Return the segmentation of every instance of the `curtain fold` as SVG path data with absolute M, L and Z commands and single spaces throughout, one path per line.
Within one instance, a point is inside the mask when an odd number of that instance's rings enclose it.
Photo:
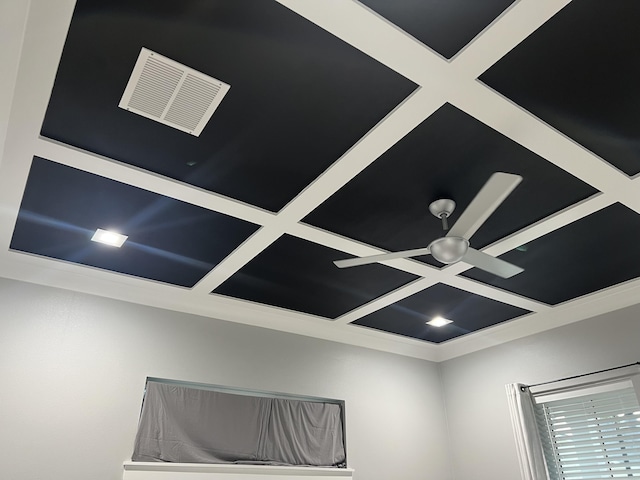
M 232 394 L 156 382 L 148 382 L 144 403 L 132 457 L 132 461 L 146 461 L 192 463 L 247 463 L 328 466 L 344 465 L 345 459 L 342 428 L 341 406 L 336 404 Z
M 272 461 L 295 465 L 339 465 L 345 462 L 340 405 L 333 404 L 299 401 L 284 399 L 271 399 L 272 410 L 267 426 L 266 435 L 261 447 L 261 454 L 263 458 Z
M 240 461 L 250 462 L 259 460 L 259 439 L 265 435 L 270 406 L 263 398 L 229 394 L 154 382 L 148 382 L 132 460 L 137 461 L 153 461 L 187 463 L 226 463 Z
M 533 397 L 528 389 L 519 383 L 506 384 L 507 397 L 520 464 L 522 480 L 550 480 L 545 460 L 539 433 L 537 429 Z

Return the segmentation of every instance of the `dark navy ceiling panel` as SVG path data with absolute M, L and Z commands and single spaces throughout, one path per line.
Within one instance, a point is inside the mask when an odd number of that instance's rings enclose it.
M 191 287 L 256 230 L 257 226 L 237 219 L 92 174 L 35 157 L 32 165 L 10 247 L 15 250 L 108 270 L 185 287 Z M 97 228 L 117 231 L 129 237 L 120 249 L 90 241 Z
M 285 235 L 271 245 L 216 289 L 214 293 L 334 319 L 352 310 L 415 279 L 413 275 L 378 264 L 348 269 L 339 269 L 331 262 L 344 257 L 344 253 L 294 237 Z
M 78 0 L 42 129 L 44 136 L 277 212 L 348 149 L 416 88 L 412 82 L 272 0 L 180 0 Z M 200 136 L 195 137 L 117 107 L 142 46 L 231 85 L 231 89 Z
M 637 60 L 640 31 L 637 24 L 640 17 L 640 3 L 636 0 L 618 0 L 611 2 L 596 0 L 573 1 L 481 76 L 481 80 L 629 175 L 640 173 L 640 143 L 638 139 L 638 126 L 640 122 L 640 64 Z
M 429 203 L 439 198 L 452 198 L 458 205 L 450 220 L 451 226 L 495 171 L 519 174 L 524 180 L 485 223 L 471 239 L 471 246 L 481 248 L 593 194 L 596 190 L 451 105 L 446 104 L 304 219 L 308 223 L 362 242 L 393 251 L 425 247 L 433 240 L 443 235 L 441 222 L 428 211 Z M 428 256 L 420 259 L 436 265 L 435 260 Z
M 525 271 L 509 279 L 501 279 L 477 269 L 470 270 L 463 275 L 536 300 L 554 305 L 636 278 L 640 276 L 640 216 L 622 204 L 614 204 L 505 254 L 500 257 L 525 269 Z
M 442 284 L 438 284 L 357 320 L 353 324 L 436 343 L 442 342 L 493 325 L 527 314 L 529 311 L 464 291 Z M 441 327 L 433 327 L 425 323 L 437 316 L 441 316 L 454 322 Z
M 452 57 L 512 4 L 514 0 L 365 0 L 359 0 L 364 4 L 448 59 Z

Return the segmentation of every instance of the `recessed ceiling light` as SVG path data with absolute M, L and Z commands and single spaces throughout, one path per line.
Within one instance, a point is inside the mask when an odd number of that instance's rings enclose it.
M 121 247 L 128 237 L 128 236 L 117 233 L 101 229 L 97 229 L 91 240 L 97 242 L 116 247 Z
M 425 323 L 427 324 L 436 327 L 441 327 L 450 323 L 452 323 L 452 321 L 439 316 L 435 317 L 431 320 Z

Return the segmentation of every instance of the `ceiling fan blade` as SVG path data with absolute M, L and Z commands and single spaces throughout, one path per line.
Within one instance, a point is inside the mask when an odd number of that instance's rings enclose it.
M 522 176 L 500 172 L 495 172 L 484 185 L 447 234 L 447 236 L 454 236 L 469 239 L 480 227 L 522 180 Z
M 335 265 L 340 268 L 343 268 L 368 264 L 375 263 L 381 261 L 402 258 L 406 258 L 430 254 L 429 246 L 424 248 L 415 249 L 370 256 L 348 259 L 334 261 Z
M 469 248 L 461 261 L 467 263 L 476 267 L 504 278 L 509 278 L 525 270 L 524 269 L 472 248 Z

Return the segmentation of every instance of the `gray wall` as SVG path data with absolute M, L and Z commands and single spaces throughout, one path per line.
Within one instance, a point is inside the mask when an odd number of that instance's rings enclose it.
M 146 375 L 346 400 L 349 467 L 355 468 L 357 480 L 468 479 L 479 480 L 518 479 L 519 471 L 504 388 L 510 382 L 537 383 L 640 360 L 640 306 L 636 306 L 453 359 L 439 364 L 315 339 L 152 308 L 0 278 L 0 478 L 39 480 L 121 479 L 121 463 L 130 457 Z
M 492 480 L 500 479 L 515 480 L 520 476 L 504 385 L 515 382 L 533 384 L 640 361 L 640 306 L 636 306 L 548 331 L 444 362 L 440 364 L 444 399 L 447 411 L 455 479 Z
M 417 479 L 451 479 L 438 368 L 435 363 L 310 338 L 147 307 L 0 278 L 0 479 L 58 480 L 121 479 L 121 463 L 130 457 L 146 376 L 152 376 L 346 400 L 348 458 L 358 480 Z

